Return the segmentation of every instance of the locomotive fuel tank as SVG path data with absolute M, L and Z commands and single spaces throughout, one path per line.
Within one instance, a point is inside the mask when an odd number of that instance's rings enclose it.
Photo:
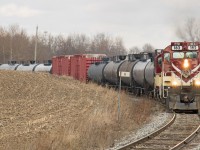
M 88 70 L 88 78 L 93 81 L 99 83 L 101 83 L 105 81 L 105 78 L 103 74 L 104 69 L 107 64 L 108 63 L 101 63 L 97 62 L 97 63 L 91 65 Z
M 119 69 L 121 65 L 126 61 L 123 60 L 127 57 L 125 56 L 118 56 L 114 58 L 115 60 L 108 63 L 105 67 L 103 73 L 104 76 L 106 81 L 110 83 L 115 85 L 119 83 Z

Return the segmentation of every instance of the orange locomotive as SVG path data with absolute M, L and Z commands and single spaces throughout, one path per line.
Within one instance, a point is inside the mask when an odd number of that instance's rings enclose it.
M 163 50 L 156 50 L 155 62 L 155 74 L 154 91 L 154 95 L 159 98 L 167 100 L 165 101 L 169 109 L 178 110 L 191 110 L 198 111 L 199 115 L 200 113 L 200 42 L 173 42 Z

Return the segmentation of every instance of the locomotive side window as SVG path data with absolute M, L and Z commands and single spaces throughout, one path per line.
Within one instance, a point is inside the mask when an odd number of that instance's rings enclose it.
M 158 64 L 161 68 L 162 64 L 162 57 L 159 57 L 158 60 Z
M 165 53 L 164 56 L 164 60 L 168 61 L 169 63 L 170 61 L 170 53 Z
M 174 52 L 173 54 L 173 58 L 178 59 L 184 58 L 184 52 Z
M 197 58 L 197 52 L 187 52 L 186 54 L 186 58 Z

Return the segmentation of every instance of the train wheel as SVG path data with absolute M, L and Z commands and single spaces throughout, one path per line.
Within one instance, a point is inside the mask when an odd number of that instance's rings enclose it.
M 161 102 L 162 104 L 166 104 L 166 98 L 161 98 Z
M 136 91 L 136 96 L 140 96 L 141 92 L 139 88 L 137 88 Z
M 155 100 L 159 101 L 159 95 L 157 89 L 155 92 L 154 98 L 155 96 Z
M 147 95 L 149 99 L 152 99 L 153 97 L 153 92 L 148 92 Z
M 170 97 L 169 95 L 166 99 L 166 107 L 168 112 L 170 112 L 169 101 L 170 101 Z
M 133 95 L 137 96 L 137 89 L 134 88 L 132 91 Z

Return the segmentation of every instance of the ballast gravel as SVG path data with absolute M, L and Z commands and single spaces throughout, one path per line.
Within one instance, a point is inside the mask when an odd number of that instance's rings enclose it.
M 139 139 L 148 135 L 157 130 L 169 122 L 172 118 L 173 114 L 171 113 L 158 113 L 160 114 L 156 114 L 156 116 L 152 116 L 152 117 L 151 121 L 147 124 L 145 124 L 138 130 L 129 134 L 129 135 L 117 141 L 115 141 L 114 147 L 107 149 L 110 150 L 115 150 L 120 148 L 126 145 Z

